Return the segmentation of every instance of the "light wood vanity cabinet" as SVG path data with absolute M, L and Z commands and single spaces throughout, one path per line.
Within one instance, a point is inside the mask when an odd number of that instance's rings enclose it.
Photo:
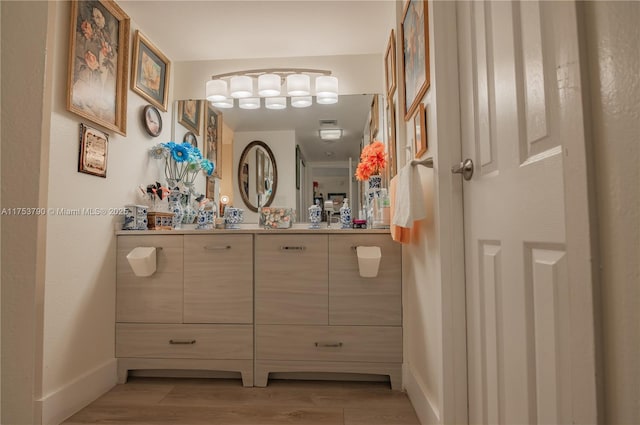
M 116 299 L 116 352 L 119 380 L 124 383 L 129 369 L 183 369 L 237 371 L 241 372 L 244 386 L 253 386 L 253 236 L 249 234 L 187 235 L 122 235 L 118 236 Z M 125 257 L 136 246 L 157 246 L 157 270 L 151 277 L 138 277 L 134 275 Z
M 393 242 L 388 234 L 272 234 L 256 234 L 255 239 L 256 248 L 255 291 L 256 324 L 255 329 L 255 385 L 266 386 L 270 372 L 345 372 L 389 375 L 393 389 L 400 389 L 402 356 L 401 247 Z M 374 278 L 360 278 L 355 247 L 359 245 L 373 245 L 382 247 L 382 259 L 378 276 Z

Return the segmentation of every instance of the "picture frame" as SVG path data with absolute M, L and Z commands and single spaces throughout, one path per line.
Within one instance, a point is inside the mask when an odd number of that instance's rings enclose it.
M 215 203 L 217 202 L 216 195 L 217 194 L 216 185 L 218 184 L 217 179 L 209 178 L 206 179 L 205 192 L 205 197 Z
M 202 111 L 201 110 L 202 101 L 190 99 L 188 100 L 184 100 L 178 101 L 178 122 L 188 130 L 192 132 L 198 137 L 200 134 Z
M 91 0 L 79 2 L 71 2 L 71 22 L 68 59 L 66 109 L 95 124 L 126 136 L 128 60 L 129 54 L 130 17 L 112 0 Z
M 136 30 L 133 48 L 131 87 L 133 91 L 161 110 L 167 112 L 170 70 L 171 63 L 167 57 L 145 36 L 138 30 Z
M 256 150 L 256 194 L 265 194 L 265 161 L 266 163 L 265 153 L 262 149 L 258 148 Z
M 209 104 L 206 111 L 205 132 L 204 157 L 214 163 L 215 168 L 211 177 L 221 178 L 221 156 L 222 134 L 222 114 Z
M 426 115 L 426 111 L 423 103 L 420 103 L 415 113 L 413 118 L 414 130 L 414 158 L 418 158 L 422 156 L 427 150 L 427 138 Z
M 78 172 L 89 174 L 100 177 L 106 178 L 107 174 L 108 144 L 109 135 L 101 131 L 81 123 L 79 134 L 79 153 Z
M 372 143 L 378 134 L 379 126 L 379 107 L 378 94 L 374 94 L 372 99 L 369 128 L 370 134 L 370 138 L 369 142 Z
M 429 35 L 428 26 L 428 0 L 408 0 L 405 6 L 401 27 L 401 34 L 403 49 L 402 56 L 402 67 L 404 87 L 403 101 L 404 118 L 406 122 L 410 120 L 430 85 Z
M 188 143 L 197 148 L 198 146 L 198 141 L 196 135 L 192 132 L 190 131 L 184 134 L 183 141 L 184 143 Z
M 155 106 L 151 105 L 146 105 L 143 109 L 142 117 L 143 125 L 147 133 L 153 137 L 158 137 L 162 130 L 162 119 L 161 115 L 159 111 Z
M 395 92 L 397 83 L 396 70 L 396 49 L 395 32 L 392 28 L 386 50 L 385 57 L 385 82 L 387 96 L 390 100 Z
M 388 159 L 389 167 L 388 165 L 389 179 L 393 178 L 397 173 L 397 154 L 396 139 L 395 135 L 396 133 L 395 106 L 391 97 L 388 97 L 386 105 L 386 111 L 385 115 L 387 119 L 386 127 L 387 131 L 387 139 Z

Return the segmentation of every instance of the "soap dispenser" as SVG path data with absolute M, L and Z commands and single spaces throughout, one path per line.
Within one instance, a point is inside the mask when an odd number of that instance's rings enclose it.
M 348 204 L 348 198 L 344 198 L 343 204 L 341 208 L 340 209 L 340 214 L 341 228 L 344 229 L 348 229 L 352 227 L 351 222 L 351 210 Z

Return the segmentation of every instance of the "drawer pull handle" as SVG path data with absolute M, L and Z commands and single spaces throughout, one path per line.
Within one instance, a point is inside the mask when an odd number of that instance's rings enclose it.
M 304 246 L 281 246 L 280 248 L 281 250 L 294 251 L 303 251 L 307 248 Z
M 195 339 L 191 340 L 176 340 L 172 339 L 168 342 L 171 344 L 176 345 L 191 345 L 196 343 L 196 341 Z
M 343 343 L 341 342 L 333 343 L 329 343 L 315 342 L 315 346 L 318 347 L 324 347 L 339 348 L 343 346 Z
M 225 246 L 205 246 L 204 249 L 207 250 L 227 250 L 231 249 L 231 246 L 229 245 Z

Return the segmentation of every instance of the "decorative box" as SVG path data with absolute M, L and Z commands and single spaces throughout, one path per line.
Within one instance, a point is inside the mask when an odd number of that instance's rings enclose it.
M 148 223 L 147 213 L 148 207 L 144 205 L 125 205 L 125 216 L 123 226 L 123 230 L 146 230 Z
M 264 226 L 265 229 L 284 229 L 291 228 L 293 223 L 295 222 L 295 209 L 280 207 L 262 207 L 260 213 L 260 224 Z
M 148 230 L 172 230 L 172 223 L 174 214 L 170 212 L 165 212 L 151 211 L 147 213 L 148 221 Z

